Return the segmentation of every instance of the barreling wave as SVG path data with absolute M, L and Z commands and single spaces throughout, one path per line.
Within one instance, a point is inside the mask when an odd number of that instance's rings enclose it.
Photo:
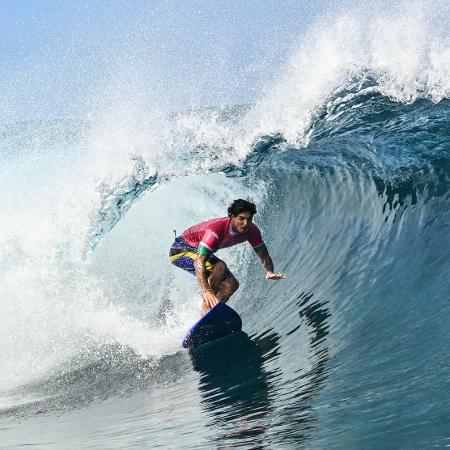
M 228 161 L 224 154 L 236 154 L 236 150 L 228 145 L 223 147 L 218 144 L 193 144 L 183 156 L 183 160 L 188 161 L 183 168 L 160 174 L 150 169 L 143 158 L 139 156 L 132 157 L 134 165 L 132 172 L 112 186 L 102 182 L 98 188 L 101 198 L 101 206 L 92 216 L 89 246 L 93 250 L 104 234 L 114 226 L 142 194 L 175 177 L 195 175 L 202 173 L 223 173 L 230 177 L 242 177 L 258 170 L 258 166 L 277 159 L 277 154 L 285 152 L 308 152 L 307 160 L 313 152 L 318 167 L 336 170 L 338 166 L 352 168 L 375 178 L 380 185 L 385 185 L 385 189 L 392 190 L 395 185 L 406 185 L 408 177 L 414 174 L 416 187 L 423 191 L 427 185 L 430 195 L 446 189 L 442 184 L 446 179 L 445 151 L 448 121 L 448 99 L 435 103 L 425 99 L 409 104 L 394 101 L 379 92 L 374 79 L 364 76 L 358 84 L 359 90 L 351 90 L 347 87 L 337 89 L 316 112 L 305 132 L 309 142 L 300 141 L 297 145 L 291 143 L 280 133 L 258 136 L 243 159 Z M 205 154 L 210 159 L 217 159 L 221 163 L 210 165 L 201 160 Z M 294 165 L 304 159 L 300 155 Z
M 448 438 L 448 407 L 441 399 L 448 397 L 448 326 L 449 256 L 450 90 L 447 4 L 433 10 L 414 3 L 399 14 L 359 17 L 348 15 L 322 21 L 304 36 L 276 80 L 250 105 L 184 111 L 173 115 L 139 110 L 125 116 L 121 109 L 105 112 L 104 120 L 73 124 L 58 122 L 4 128 L 0 137 L 10 169 L 11 198 L 4 198 L 0 261 L 1 316 L 5 318 L 0 334 L 5 375 L 2 385 L 2 415 L 34 415 L 77 408 L 89 415 L 88 404 L 110 400 L 129 418 L 121 401 L 137 394 L 151 398 L 141 409 L 156 420 L 146 427 L 155 445 L 167 443 L 159 416 L 161 404 L 184 415 L 172 419 L 190 428 L 172 441 L 174 446 L 208 448 L 212 445 L 270 446 L 360 448 L 427 447 L 444 444 Z M 248 248 L 234 248 L 223 256 L 242 284 L 232 303 L 242 316 L 248 339 L 217 345 L 195 360 L 180 351 L 180 341 L 187 326 L 196 319 L 199 299 L 194 280 L 170 268 L 166 257 L 173 230 L 224 213 L 227 203 L 238 196 L 252 198 L 258 205 L 257 219 L 277 268 L 288 274 L 287 281 L 268 285 Z
M 396 122 L 409 118 L 408 112 L 417 111 L 409 133 L 414 134 L 414 125 L 422 129 L 419 104 L 426 110 L 428 103 L 438 104 L 450 96 L 450 54 L 448 42 L 448 4 L 437 1 L 426 5 L 419 2 L 403 3 L 388 7 L 383 15 L 362 12 L 322 18 L 318 24 L 303 35 L 275 81 L 268 85 L 255 104 L 229 107 L 222 110 L 210 108 L 176 114 L 169 117 L 151 117 L 149 142 L 129 136 L 129 132 L 142 134 L 142 130 L 128 130 L 125 135 L 130 139 L 125 154 L 131 154 L 127 166 L 130 170 L 109 180 L 102 180 L 98 188 L 102 204 L 92 212 L 88 247 L 93 249 L 105 233 L 112 228 L 140 195 L 164 181 L 177 177 L 203 173 L 222 172 L 232 176 L 245 175 L 264 159 L 278 152 L 306 149 L 321 140 L 331 139 L 358 127 L 361 133 L 368 131 L 367 141 L 376 133 L 394 132 L 396 125 L 406 137 L 407 125 Z M 407 146 L 396 145 L 395 154 L 380 162 L 378 170 L 382 172 L 406 160 Z M 109 146 L 118 147 L 113 134 L 109 140 L 99 140 L 101 153 Z M 115 114 L 112 126 L 117 126 L 120 116 Z M 425 124 L 425 133 L 431 130 L 431 124 Z M 436 120 L 446 120 L 445 114 Z M 368 142 L 367 159 L 371 150 Z M 348 164 L 358 164 L 357 159 Z

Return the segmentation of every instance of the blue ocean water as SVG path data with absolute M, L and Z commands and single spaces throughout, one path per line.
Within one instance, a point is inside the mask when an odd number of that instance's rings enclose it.
M 276 448 L 401 449 L 450 447 L 450 334 L 449 330 L 450 124 L 449 46 L 444 34 L 420 42 L 417 26 L 401 45 L 396 39 L 405 34 L 402 19 L 377 23 L 371 41 L 354 20 L 342 19 L 333 27 L 298 48 L 279 80 L 254 104 L 186 111 L 135 122 L 110 115 L 104 120 L 3 123 L 1 131 L 2 199 L 0 267 L 1 307 L 0 447 L 11 449 L 32 445 L 38 449 L 119 448 Z M 219 253 L 242 284 L 229 304 L 240 313 L 247 336 L 238 335 L 210 346 L 195 356 L 180 347 L 183 334 L 197 318 L 200 294 L 194 279 L 170 266 L 167 255 L 174 233 L 196 222 L 224 214 L 230 201 L 241 196 L 257 202 L 256 219 L 278 270 L 288 273 L 287 280 L 269 283 L 250 248 L 242 245 Z M 391 40 L 387 46 L 382 30 L 389 28 Z

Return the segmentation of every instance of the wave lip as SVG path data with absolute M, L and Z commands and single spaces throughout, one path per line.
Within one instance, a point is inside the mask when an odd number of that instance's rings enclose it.
M 310 123 L 316 112 L 338 88 L 359 91 L 369 76 L 372 81 L 372 87 L 385 96 L 402 103 L 410 103 L 423 97 L 436 103 L 450 95 L 450 57 L 448 11 L 448 5 L 444 2 L 430 2 L 426 4 L 414 2 L 410 4 L 402 3 L 380 13 L 354 12 L 323 19 L 303 37 L 287 62 L 283 75 L 269 88 L 249 114 L 249 135 L 246 142 L 252 142 L 257 135 L 281 133 L 290 144 L 307 144 L 309 136 Z

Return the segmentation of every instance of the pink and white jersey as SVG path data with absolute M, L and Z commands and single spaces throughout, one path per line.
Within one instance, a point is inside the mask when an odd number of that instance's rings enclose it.
M 214 253 L 219 249 L 229 247 L 243 242 L 248 241 L 254 249 L 264 244 L 260 231 L 256 225 L 252 223 L 248 232 L 243 234 L 233 231 L 231 224 L 231 220 L 228 216 L 200 223 L 189 228 L 180 235 L 188 244 L 196 248 L 202 245 Z

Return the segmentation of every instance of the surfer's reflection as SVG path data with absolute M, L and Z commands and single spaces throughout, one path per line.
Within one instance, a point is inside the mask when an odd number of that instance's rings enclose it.
M 324 386 L 330 370 L 329 363 L 330 357 L 326 338 L 329 332 L 328 320 L 331 315 L 328 305 L 328 301 L 315 299 L 312 292 L 302 292 L 297 298 L 298 316 L 299 320 L 298 325 L 287 333 L 286 338 L 291 341 L 295 339 L 296 331 L 303 327 L 308 333 L 308 363 L 306 372 L 301 367 L 286 374 L 286 385 L 290 387 L 284 394 L 285 405 L 280 415 L 284 430 L 277 433 L 277 441 L 281 446 L 285 442 L 306 442 L 311 434 L 311 429 L 317 424 L 317 417 L 313 411 L 314 398 Z M 295 358 L 295 354 L 290 356 Z
M 291 447 L 292 442 L 301 443 L 307 442 L 317 421 L 313 406 L 315 396 L 324 387 L 330 368 L 330 359 L 327 340 L 330 314 L 327 301 L 317 299 L 311 292 L 301 292 L 292 303 L 297 311 L 291 315 L 293 327 L 282 337 L 272 331 L 251 339 L 244 333 L 233 336 L 202 347 L 192 357 L 194 368 L 201 374 L 200 385 L 203 407 L 212 415 L 210 426 L 214 428 L 214 439 L 218 448 L 235 447 L 263 448 L 268 444 L 275 442 L 281 446 Z
M 276 373 L 263 369 L 263 364 L 278 356 L 278 334 L 269 332 L 263 337 L 251 339 L 244 333 L 238 333 L 232 336 L 202 347 L 191 354 L 194 367 L 201 374 L 200 383 L 200 389 L 203 398 L 202 402 L 206 410 L 212 414 L 212 425 L 218 433 L 215 440 L 220 447 L 220 442 L 225 442 L 229 445 L 234 442 L 243 445 L 247 441 L 252 444 L 253 449 L 263 446 L 263 435 L 268 426 L 268 417 L 273 409 L 270 400 L 271 380 Z

